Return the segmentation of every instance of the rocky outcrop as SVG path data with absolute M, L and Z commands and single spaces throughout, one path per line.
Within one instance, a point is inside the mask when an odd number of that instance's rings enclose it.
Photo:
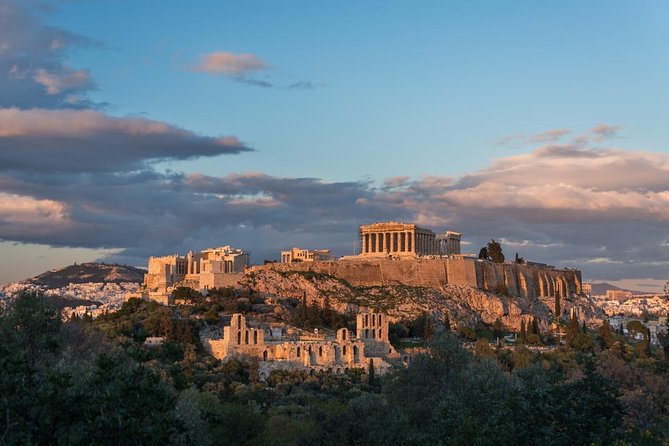
M 498 318 L 506 329 L 518 332 L 522 319 L 528 323 L 533 316 L 537 317 L 545 330 L 554 319 L 555 297 L 534 298 L 502 295 L 489 292 L 467 285 L 443 284 L 438 287 L 411 286 L 403 284 L 394 284 L 375 286 L 355 286 L 344 280 L 329 275 L 311 271 L 263 269 L 247 273 L 242 281 L 246 287 L 266 296 L 301 298 L 306 297 L 308 303 L 323 305 L 326 299 L 333 308 L 340 312 L 357 312 L 361 309 L 366 309 L 382 311 L 394 319 L 413 318 L 425 312 L 432 314 L 437 321 L 444 321 L 447 313 L 453 328 L 461 325 L 473 327 L 493 324 Z M 599 324 L 604 315 L 600 309 L 585 297 L 561 298 L 562 318 L 570 317 L 572 307 L 578 315 L 592 325 Z
M 377 286 L 404 285 L 437 289 L 445 285 L 465 285 L 487 291 L 508 293 L 515 296 L 531 299 L 541 296 L 553 296 L 558 295 L 565 297 L 581 294 L 582 281 L 580 271 L 571 269 L 558 269 L 548 266 L 507 263 L 501 264 L 486 260 L 467 258 L 421 258 L 399 259 L 377 258 L 362 258 L 332 261 L 273 264 L 254 267 L 256 271 L 271 270 L 286 273 L 293 271 L 318 273 L 336 277 L 356 286 Z

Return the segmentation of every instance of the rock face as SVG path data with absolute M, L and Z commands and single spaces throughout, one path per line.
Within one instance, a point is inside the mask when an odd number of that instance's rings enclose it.
M 255 267 L 254 270 L 273 270 L 281 272 L 299 271 L 325 274 L 339 278 L 355 286 L 372 286 L 403 285 L 438 289 L 445 285 L 462 285 L 494 292 L 504 292 L 512 295 L 531 299 L 543 296 L 556 296 L 567 297 L 581 294 L 582 288 L 581 272 L 576 270 L 558 269 L 546 266 L 518 264 L 500 264 L 485 260 L 466 258 L 417 258 L 407 259 L 365 258 L 346 260 L 281 264 L 271 264 Z
M 392 319 L 413 318 L 425 312 L 432 314 L 437 321 L 444 322 L 447 313 L 453 328 L 460 326 L 474 327 L 483 324 L 492 325 L 498 318 L 506 329 L 518 332 L 522 320 L 528 323 L 533 316 L 537 317 L 545 330 L 554 319 L 555 297 L 531 298 L 496 294 L 467 285 L 445 284 L 436 287 L 410 286 L 398 283 L 380 286 L 354 286 L 346 281 L 326 274 L 309 271 L 259 269 L 246 274 L 242 282 L 248 288 L 265 295 L 298 298 L 305 296 L 308 302 L 323 305 L 326 298 L 334 309 L 341 312 L 357 312 L 361 309 L 374 309 L 389 315 Z M 570 316 L 573 307 L 578 316 L 592 325 L 599 324 L 604 316 L 602 311 L 585 297 L 561 298 L 562 319 Z

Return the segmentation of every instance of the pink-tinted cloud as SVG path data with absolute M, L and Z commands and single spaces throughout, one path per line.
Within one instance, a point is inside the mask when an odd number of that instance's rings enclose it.
M 0 225 L 4 226 L 15 225 L 23 225 L 48 227 L 48 226 L 62 223 L 66 218 L 66 206 L 62 203 L 53 200 L 45 199 L 38 199 L 28 196 L 19 195 L 0 192 Z
M 270 68 L 270 66 L 258 57 L 252 54 L 236 54 L 228 52 L 214 52 L 203 55 L 200 59 L 199 62 L 192 67 L 193 71 L 209 73 L 210 74 L 221 74 L 238 76 L 245 75 Z
M 90 77 L 88 70 L 68 70 L 67 72 L 58 74 L 50 73 L 44 69 L 36 69 L 33 77 L 34 81 L 44 86 L 48 95 L 54 95 L 66 90 L 75 90 L 88 89 L 92 87 L 93 83 Z

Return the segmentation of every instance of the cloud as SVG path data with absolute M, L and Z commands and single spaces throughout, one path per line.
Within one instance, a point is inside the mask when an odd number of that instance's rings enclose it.
M 192 71 L 214 74 L 221 74 L 239 76 L 269 69 L 271 67 L 258 57 L 252 54 L 236 54 L 228 52 L 215 52 L 202 55 L 198 63 L 191 67 Z
M 65 62 L 66 52 L 74 47 L 93 44 L 89 39 L 56 27 L 45 25 L 38 17 L 36 9 L 40 7 L 39 1 L 0 0 L 0 92 L 0 107 L 30 107 L 57 108 L 63 106 L 83 106 L 87 104 L 84 96 L 95 86 L 87 70 L 79 70 L 68 66 Z M 74 94 L 84 98 L 75 104 L 65 99 Z
M 311 90 L 319 88 L 325 86 L 325 84 L 315 82 L 307 81 L 300 81 L 289 85 L 286 87 L 287 89 L 306 90 Z
M 92 110 L 57 110 L 39 109 L 21 110 L 16 108 L 0 109 L 0 171 L 23 170 L 55 172 L 127 171 L 146 167 L 147 162 L 169 159 L 183 160 L 203 156 L 212 156 L 241 153 L 252 150 L 235 137 L 213 137 L 203 136 L 165 123 L 144 118 L 114 117 Z
M 571 130 L 564 128 L 554 129 L 545 131 L 534 135 L 530 137 L 527 137 L 521 133 L 510 134 L 499 138 L 494 141 L 495 144 L 500 145 L 535 145 L 541 143 L 552 143 L 558 141 L 571 132 Z
M 491 238 L 501 239 L 509 257 L 517 251 L 523 257 L 564 267 L 582 268 L 585 278 L 664 278 L 669 258 L 666 229 L 669 219 L 669 161 L 666 155 L 644 152 L 547 145 L 524 154 L 496 159 L 487 168 L 455 178 L 434 176 L 415 179 L 404 177 L 387 178 L 380 187 L 366 181 L 329 182 L 316 178 L 286 178 L 257 173 L 232 174 L 220 177 L 200 174 L 159 173 L 148 165 L 141 170 L 129 170 L 134 162 L 119 163 L 116 170 L 105 170 L 92 175 L 73 170 L 6 169 L 0 172 L 0 192 L 16 198 L 0 212 L 0 238 L 13 241 L 120 250 L 110 259 L 142 264 L 148 256 L 230 243 L 251 250 L 255 261 L 274 257 L 289 245 L 331 248 L 338 254 L 350 254 L 360 223 L 389 219 L 413 221 L 436 230 L 456 230 L 464 233 L 468 249 L 474 252 Z M 22 203 L 26 210 L 18 221 L 8 218 Z M 61 125 L 44 118 L 46 135 Z M 127 123 L 134 133 L 150 132 L 146 126 Z M 40 224 L 41 211 L 58 217 L 56 225 L 48 217 Z M 83 119 L 75 130 L 81 134 L 89 128 Z M 27 219 L 37 223 L 25 226 Z M 153 131 L 162 132 L 160 125 Z
M 601 123 L 590 129 L 591 133 L 601 140 L 607 139 L 615 137 L 618 133 L 622 126 L 618 125 L 610 125 Z
M 493 141 L 494 144 L 498 145 L 502 145 L 515 144 L 525 141 L 525 137 L 523 134 L 517 133 L 516 134 L 512 134 L 503 136 Z
M 63 90 L 84 90 L 92 88 L 93 84 L 88 70 L 69 70 L 65 73 L 55 74 L 50 73 L 44 69 L 38 69 L 34 71 L 33 80 L 46 88 L 47 94 L 52 95 L 60 94 Z
M 254 86 L 256 86 L 264 88 L 272 88 L 275 86 L 272 82 L 261 80 L 256 79 L 243 76 L 237 76 L 233 78 L 233 79 L 239 82 Z
M 190 71 L 217 75 L 221 75 L 238 82 L 253 86 L 264 88 L 273 88 L 278 86 L 275 83 L 267 78 L 263 79 L 259 79 L 253 75 L 269 70 L 273 67 L 257 56 L 252 54 L 236 54 L 228 52 L 220 51 L 202 55 L 197 62 L 189 67 Z M 280 87 L 290 90 L 311 90 L 324 86 L 324 84 L 303 80 L 290 84 L 285 87 Z
M 562 128 L 560 129 L 549 130 L 535 135 L 529 140 L 533 143 L 538 143 L 553 142 L 557 141 L 561 139 L 566 135 L 570 133 L 569 129 Z

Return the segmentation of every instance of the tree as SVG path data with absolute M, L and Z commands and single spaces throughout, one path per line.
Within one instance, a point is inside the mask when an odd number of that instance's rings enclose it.
M 444 326 L 447 331 L 450 331 L 450 325 L 451 327 L 449 313 L 447 312 L 445 313 L 444 322 Z
M 664 332 L 658 332 L 657 335 L 659 343 L 662 348 L 664 352 L 664 357 L 666 361 L 669 361 L 669 318 L 667 321 L 666 327 Z
M 566 340 L 567 346 L 576 350 L 583 351 L 591 351 L 593 348 L 592 338 L 586 333 L 581 330 L 578 320 L 575 316 L 572 316 L 567 327 Z
M 519 336 L 519 340 L 522 342 L 524 342 L 527 336 L 526 326 L 525 321 L 524 319 L 521 319 L 520 331 Z
M 531 333 L 536 335 L 540 335 L 541 333 L 540 334 L 539 322 L 535 315 L 532 320 L 532 324 Z
M 297 307 L 295 315 L 292 322 L 299 327 L 304 327 L 308 322 L 308 306 L 306 297 L 306 293 L 305 293 L 300 303 Z
M 631 321 L 627 324 L 628 332 L 633 333 L 642 334 L 642 340 L 635 345 L 635 348 L 638 356 L 642 358 L 648 357 L 650 354 L 650 330 L 646 327 L 640 322 L 636 320 Z
M 373 361 L 370 357 L 369 361 L 368 372 L 368 382 L 371 386 L 375 385 L 375 371 Z
M 479 252 L 478 259 L 488 260 L 488 251 L 486 247 L 482 247 Z
M 493 262 L 498 263 L 504 263 L 505 259 L 502 249 L 501 244 L 493 239 L 487 244 L 487 251 L 488 255 Z
M 603 320 L 602 325 L 598 328 L 597 339 L 599 346 L 601 350 L 608 349 L 614 347 L 616 340 L 613 333 L 612 329 L 607 320 Z
M 497 338 L 501 338 L 503 335 L 503 326 L 501 321 L 499 317 L 494 321 L 493 326 L 493 335 Z
M 432 335 L 433 337 L 435 331 L 431 316 L 427 313 L 425 313 L 424 316 L 425 320 L 423 328 L 423 339 L 427 340 L 428 339 L 432 338 Z
M 582 325 L 582 332 L 586 334 L 588 333 L 586 324 L 585 320 L 583 320 Z
M 527 263 L 524 257 L 519 257 L 518 253 L 516 251 L 515 258 L 515 263 L 518 264 L 525 264 Z
M 574 316 L 572 316 L 569 321 L 567 327 L 565 340 L 568 347 L 572 347 L 575 339 L 579 332 L 579 326 L 577 318 Z

